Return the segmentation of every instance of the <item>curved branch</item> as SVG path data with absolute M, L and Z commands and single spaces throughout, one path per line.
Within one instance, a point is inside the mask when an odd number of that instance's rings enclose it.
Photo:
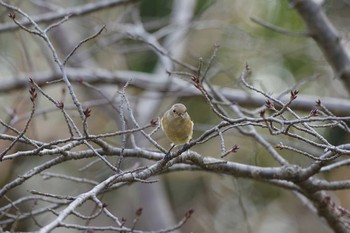
M 63 9 L 55 12 L 51 12 L 31 17 L 36 23 L 51 22 L 55 20 L 60 20 L 68 15 L 71 18 L 81 16 L 97 11 L 109 8 L 110 7 L 116 6 L 133 3 L 138 0 L 105 0 L 103 1 L 99 1 L 95 3 L 90 3 L 83 5 Z M 14 23 L 5 23 L 0 25 L 0 32 L 11 31 L 19 29 L 18 25 Z M 28 20 L 22 20 L 18 22 L 23 26 L 27 26 L 31 24 Z M 0 1 L 1 5 L 4 1 Z
M 290 0 L 290 3 L 293 5 L 305 22 L 311 36 L 316 42 L 323 52 L 324 56 L 332 67 L 336 75 L 336 77 L 340 77 L 349 93 L 350 91 L 350 60 L 349 55 L 346 50 L 337 31 L 328 19 L 322 10 L 320 5 L 316 1 L 310 0 Z

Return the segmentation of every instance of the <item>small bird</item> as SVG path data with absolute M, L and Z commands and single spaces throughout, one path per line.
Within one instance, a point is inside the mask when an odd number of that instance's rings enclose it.
M 161 119 L 161 125 L 162 129 L 169 140 L 176 145 L 186 144 L 192 139 L 193 129 L 193 123 L 187 111 L 186 106 L 180 103 L 175 103 L 170 109 L 166 111 Z

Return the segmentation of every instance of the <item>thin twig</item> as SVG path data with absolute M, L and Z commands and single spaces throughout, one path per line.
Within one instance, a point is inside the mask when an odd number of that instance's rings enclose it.
M 280 33 L 284 35 L 290 36 L 301 37 L 309 37 L 311 36 L 310 33 L 306 32 L 295 32 L 289 31 L 285 29 L 281 28 L 266 22 L 264 22 L 254 17 L 250 17 L 251 20 L 259 25 L 264 27 L 270 30 Z
M 101 34 L 102 32 L 106 27 L 104 24 L 100 30 L 91 36 L 84 39 L 77 44 L 73 49 L 65 58 L 62 62 L 63 65 L 67 65 L 66 64 L 69 59 L 76 51 L 79 47 L 90 40 L 94 39 L 95 38 Z

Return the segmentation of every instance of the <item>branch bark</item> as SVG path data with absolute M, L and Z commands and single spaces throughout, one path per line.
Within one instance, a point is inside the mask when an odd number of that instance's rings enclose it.
M 323 11 L 320 4 L 313 0 L 290 0 L 291 5 L 295 7 L 295 8 L 303 19 L 309 31 L 309 33 L 314 40 L 322 51 L 325 57 L 334 70 L 335 76 L 340 78 L 344 84 L 348 92 L 350 93 L 350 60 L 349 55 L 345 47 L 339 34 L 335 28 L 329 20 Z

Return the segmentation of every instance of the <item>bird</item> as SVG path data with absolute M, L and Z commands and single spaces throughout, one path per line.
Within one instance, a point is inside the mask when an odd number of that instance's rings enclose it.
M 192 139 L 193 131 L 193 123 L 188 113 L 187 114 L 187 109 L 185 105 L 181 103 L 175 103 L 170 109 L 166 111 L 161 119 L 161 127 L 163 131 L 167 137 L 173 144 L 173 146 L 177 145 L 186 144 Z

